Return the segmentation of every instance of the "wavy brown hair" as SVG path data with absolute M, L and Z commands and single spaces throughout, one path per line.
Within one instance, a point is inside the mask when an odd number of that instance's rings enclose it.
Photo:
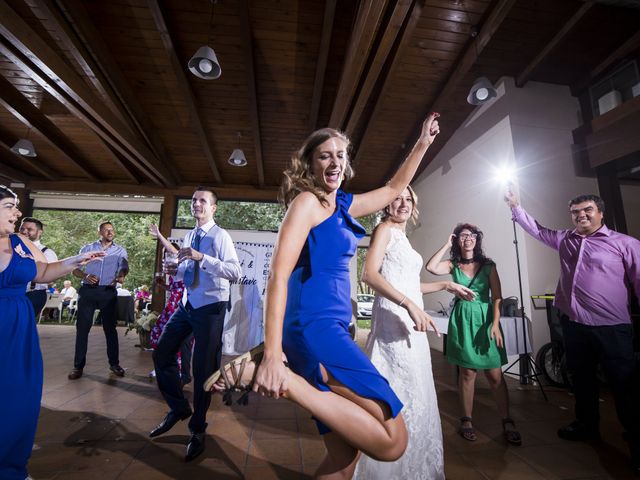
M 411 214 L 410 219 L 413 225 L 417 225 L 418 221 L 419 214 L 418 205 L 418 198 L 415 192 L 412 187 L 408 185 L 406 188 L 409 192 L 412 200 L 412 210 Z M 381 219 L 380 221 L 383 222 L 387 220 L 390 216 L 388 206 L 383 209 Z
M 477 234 L 476 241 L 473 252 L 473 260 L 483 265 L 492 262 L 491 258 L 486 257 L 483 251 L 482 246 L 483 232 L 475 225 L 467 223 L 460 223 L 455 228 L 453 232 L 456 236 L 452 244 L 450 251 L 450 260 L 458 266 L 462 258 L 462 253 L 458 242 L 461 230 L 466 229 L 473 233 Z
M 279 199 L 284 205 L 286 210 L 298 194 L 308 191 L 314 194 L 323 205 L 328 205 L 325 192 L 317 182 L 313 174 L 312 167 L 313 154 L 316 148 L 326 141 L 332 138 L 338 138 L 346 142 L 346 160 L 344 172 L 344 180 L 348 180 L 353 177 L 354 172 L 350 164 L 351 148 L 351 143 L 349 139 L 343 132 L 330 128 L 323 128 L 312 133 L 303 143 L 299 150 L 292 155 L 289 167 L 283 172 L 284 176 L 280 189 L 279 195 Z

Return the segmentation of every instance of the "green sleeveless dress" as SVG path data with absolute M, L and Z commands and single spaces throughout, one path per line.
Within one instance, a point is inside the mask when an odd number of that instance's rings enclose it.
M 452 278 L 455 283 L 468 287 L 475 292 L 475 301 L 457 300 L 451 313 L 447 334 L 446 357 L 450 363 L 472 369 L 487 369 L 498 368 L 507 363 L 507 356 L 504 348 L 498 348 L 495 341 L 490 339 L 490 331 L 493 320 L 493 307 L 491 301 L 489 276 L 494 265 L 492 261 L 482 266 L 480 271 L 470 287 L 471 279 L 454 264 L 452 272 Z

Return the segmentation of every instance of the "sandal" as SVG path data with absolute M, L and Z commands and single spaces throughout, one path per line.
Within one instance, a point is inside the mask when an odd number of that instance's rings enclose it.
M 518 431 L 514 429 L 509 430 L 505 429 L 507 424 L 511 424 L 515 428 L 515 423 L 512 418 L 507 417 L 502 419 L 503 435 L 507 443 L 516 446 L 520 446 L 522 443 L 521 435 Z
M 467 427 L 463 426 L 463 422 L 473 422 L 471 417 L 464 416 L 460 418 L 461 424 L 459 428 L 458 432 L 465 440 L 470 441 L 476 441 L 477 437 L 476 432 L 473 426 L 469 426 Z
M 240 405 L 248 405 L 248 394 L 252 389 L 256 374 L 264 353 L 264 343 L 235 358 L 223 366 L 206 380 L 204 384 L 204 390 L 209 392 L 222 376 L 226 387 L 223 391 L 223 402 L 227 405 L 233 404 L 232 392 L 244 392 L 237 402 Z M 249 382 L 244 384 L 241 378 L 248 363 L 253 361 L 255 365 L 253 374 Z

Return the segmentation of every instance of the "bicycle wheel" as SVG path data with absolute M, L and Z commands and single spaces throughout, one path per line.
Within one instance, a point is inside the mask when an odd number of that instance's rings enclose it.
M 566 387 L 566 382 L 565 375 L 563 375 L 562 355 L 561 347 L 552 342 L 544 345 L 540 349 L 536 357 L 536 363 L 540 368 L 544 377 L 550 385 L 558 387 Z

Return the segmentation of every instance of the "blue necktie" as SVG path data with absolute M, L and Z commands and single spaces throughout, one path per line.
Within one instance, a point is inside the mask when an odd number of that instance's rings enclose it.
M 192 286 L 196 277 L 196 273 L 200 264 L 194 260 L 190 260 L 190 264 L 188 266 L 185 271 L 183 280 L 185 285 L 187 288 Z M 200 247 L 201 236 L 203 232 L 199 227 L 192 237 L 191 242 L 191 246 L 194 250 L 199 251 Z

